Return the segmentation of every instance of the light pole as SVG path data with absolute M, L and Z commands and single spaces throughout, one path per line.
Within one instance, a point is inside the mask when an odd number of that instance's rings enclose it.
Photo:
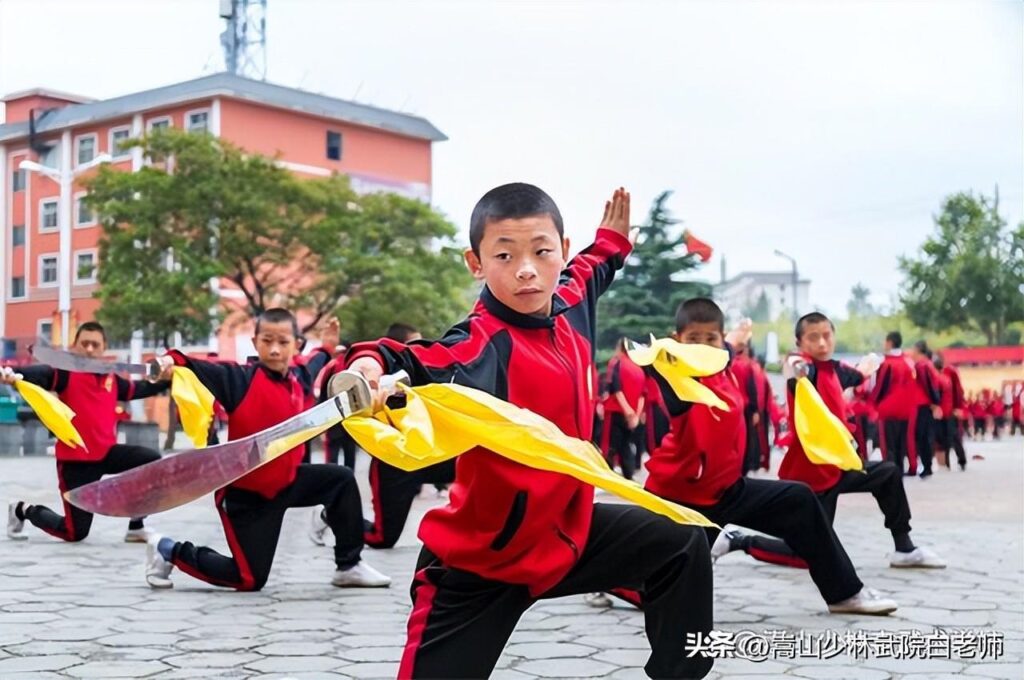
M 73 181 L 77 176 L 103 163 L 111 162 L 111 156 L 105 153 L 98 155 L 88 162 L 80 165 L 76 169 L 71 169 L 70 133 L 64 133 L 61 142 L 61 161 L 59 169 L 48 167 L 33 161 L 22 161 L 19 165 L 20 169 L 41 174 L 57 182 L 60 186 L 58 217 L 59 245 L 58 268 L 58 306 L 61 316 L 61 340 L 64 347 L 68 347 L 71 301 L 71 250 L 72 242 L 71 197 Z
M 793 308 L 792 312 L 794 324 L 799 319 L 798 300 L 798 272 L 797 263 L 795 259 L 789 255 L 777 249 L 773 251 L 775 255 L 783 258 L 789 260 L 792 266 L 792 286 Z

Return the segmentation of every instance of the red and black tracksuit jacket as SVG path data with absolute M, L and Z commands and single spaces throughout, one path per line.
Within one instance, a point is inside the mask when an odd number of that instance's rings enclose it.
M 72 422 L 86 446 L 73 448 L 58 440 L 56 444 L 56 470 L 61 493 L 98 480 L 104 475 L 119 473 L 159 459 L 159 453 L 149 448 L 117 444 L 118 402 L 147 398 L 162 393 L 170 384 L 166 382 L 131 381 L 116 375 L 71 372 L 44 365 L 35 365 L 20 369 L 24 379 L 57 394 L 61 400 L 76 413 Z M 25 517 L 34 525 L 55 537 L 72 542 L 79 541 L 88 536 L 93 515 L 64 501 L 64 515 L 59 515 L 43 505 L 32 505 Z M 141 519 L 135 519 L 129 528 L 142 528 Z
M 858 386 L 864 382 L 864 376 L 857 369 L 836 360 L 818 361 L 804 355 L 809 369 L 808 378 L 830 411 L 846 425 L 849 421 L 849 412 L 843 393 L 845 389 Z M 809 460 L 798 437 L 794 436 L 778 472 L 778 478 L 804 482 L 816 493 L 820 494 L 826 492 L 838 483 L 843 474 L 842 470 L 836 466 L 825 464 L 815 464 Z M 795 380 L 788 381 L 787 398 L 790 413 L 794 413 Z
M 244 366 L 228 363 L 215 363 L 191 358 L 177 350 L 170 350 L 168 354 L 177 366 L 185 366 L 194 372 L 201 383 L 208 388 L 229 415 L 228 440 L 241 439 L 264 430 L 306 410 L 312 390 L 313 378 L 331 358 L 325 349 L 317 349 L 308 361 L 301 363 L 297 362 L 284 374 L 272 370 L 259 363 Z M 254 492 L 268 499 L 272 498 L 294 481 L 297 469 L 302 461 L 305 447 L 299 446 L 241 478 L 228 487 Z
M 596 302 L 631 249 L 627 239 L 612 230 L 599 229 L 595 242 L 573 259 L 556 288 L 550 317 L 523 316 L 503 304 L 485 286 L 471 315 L 436 341 L 417 341 L 407 345 L 390 339 L 353 345 L 345 357 L 350 362 L 365 355 L 376 358 L 388 374 L 405 369 L 414 385 L 451 382 L 479 389 L 551 420 L 567 435 L 585 440 L 591 439 L 595 399 L 593 377 Z M 594 505 L 592 487 L 567 476 L 526 467 L 478 447 L 458 457 L 448 505 L 426 513 L 418 533 L 426 548 L 445 564 L 495 581 L 526 585 L 533 596 L 545 592 L 561 581 L 579 559 L 586 543 Z

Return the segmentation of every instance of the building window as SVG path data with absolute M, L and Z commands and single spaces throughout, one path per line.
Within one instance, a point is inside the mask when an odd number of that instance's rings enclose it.
M 169 128 L 171 125 L 171 119 L 168 115 L 164 117 L 151 119 L 147 123 L 147 131 L 152 131 Z
M 40 265 L 39 276 L 39 287 L 52 287 L 57 285 L 58 281 L 58 257 L 55 255 L 42 255 L 39 260 Z
M 95 251 L 85 251 L 77 252 L 75 260 L 76 265 L 75 274 L 75 283 L 80 284 L 95 283 L 96 279 L 96 265 L 95 261 L 96 255 Z
M 52 341 L 53 327 L 52 321 L 48 320 L 41 320 L 38 324 L 38 337 L 46 340 L 47 341 Z
M 129 127 L 125 126 L 111 129 L 110 134 L 109 152 L 112 157 L 119 158 L 130 156 L 130 150 L 121 146 L 131 138 L 131 131 Z
M 209 110 L 201 110 L 199 111 L 189 112 L 186 116 L 186 129 L 190 132 L 209 132 Z
M 96 154 L 97 137 L 95 134 L 91 134 L 76 138 L 76 165 L 82 165 L 91 161 L 95 158 Z
M 58 227 L 58 199 L 47 199 L 40 202 L 40 217 L 39 219 L 40 231 L 55 231 Z
M 326 155 L 329 160 L 341 160 L 342 154 L 342 135 L 340 132 L 328 131 L 326 138 Z
M 13 225 L 12 230 L 12 247 L 16 247 L 25 244 L 25 225 Z
M 76 226 L 81 227 L 96 225 L 95 213 L 85 200 L 85 194 L 76 196 L 75 206 L 76 220 Z
M 12 299 L 17 298 L 25 298 L 25 279 L 22 275 L 17 277 L 12 277 L 11 282 L 11 291 L 10 296 Z
M 18 169 L 13 171 L 12 176 L 12 191 L 14 192 L 23 191 L 26 187 L 26 171 Z

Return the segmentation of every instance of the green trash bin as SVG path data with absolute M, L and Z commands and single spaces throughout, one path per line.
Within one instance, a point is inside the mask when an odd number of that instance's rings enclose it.
M 5 386 L 0 389 L 0 423 L 18 423 L 18 411 L 20 403 L 19 397 L 8 387 Z

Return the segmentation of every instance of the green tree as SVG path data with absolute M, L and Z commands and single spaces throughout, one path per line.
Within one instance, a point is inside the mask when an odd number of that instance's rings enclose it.
M 226 278 L 241 291 L 248 314 L 256 316 L 268 307 L 283 306 L 312 313 L 304 332 L 324 318 L 366 298 L 374 298 L 374 313 L 392 320 L 409 316 L 402 303 L 412 298 L 422 305 L 417 311 L 446 324 L 452 320 L 447 301 L 464 291 L 470 279 L 450 252 L 454 226 L 421 202 L 392 195 L 357 195 L 343 176 L 312 180 L 299 179 L 267 157 L 248 154 L 221 139 L 171 130 L 134 141 L 150 159 L 161 159 L 132 174 L 103 168 L 90 184 L 89 200 L 103 217 L 104 231 L 100 252 L 101 318 L 117 321 L 118 334 L 159 322 L 197 337 L 209 332 L 218 319 L 209 311 L 218 300 L 210 285 L 211 277 Z M 399 295 L 392 278 L 398 271 L 407 290 Z M 430 288 L 430 295 L 417 296 L 417 288 Z M 152 266 L 158 262 L 170 262 L 170 266 Z
M 1011 230 L 998 210 L 998 192 L 994 199 L 962 192 L 946 198 L 940 213 L 935 219 L 935 231 L 925 241 L 916 257 L 900 257 L 900 267 L 905 276 L 905 289 L 901 299 L 910 320 L 925 329 L 939 331 L 955 328 L 980 330 L 989 345 L 1009 340 L 1007 333 L 1010 323 L 1024 319 L 1024 223 Z
M 770 304 L 766 293 L 763 289 L 756 302 L 751 304 L 749 303 L 741 310 L 742 316 L 750 318 L 754 322 L 766 322 L 770 320 Z
M 876 312 L 869 300 L 871 290 L 859 282 L 851 288 L 851 297 L 847 304 L 847 312 L 849 317 L 865 317 L 874 315 Z
M 710 294 L 710 286 L 704 283 L 680 280 L 680 276 L 697 268 L 701 263 L 696 254 L 687 254 L 681 244 L 682 231 L 679 221 L 672 218 L 665 205 L 672 192 L 665 191 L 654 200 L 645 223 L 641 225 L 636 246 L 609 291 L 601 298 L 598 308 L 598 348 L 605 350 L 613 349 L 620 336 L 642 339 L 653 333 L 657 336 L 663 336 L 673 331 L 675 310 L 681 300 L 690 297 Z

